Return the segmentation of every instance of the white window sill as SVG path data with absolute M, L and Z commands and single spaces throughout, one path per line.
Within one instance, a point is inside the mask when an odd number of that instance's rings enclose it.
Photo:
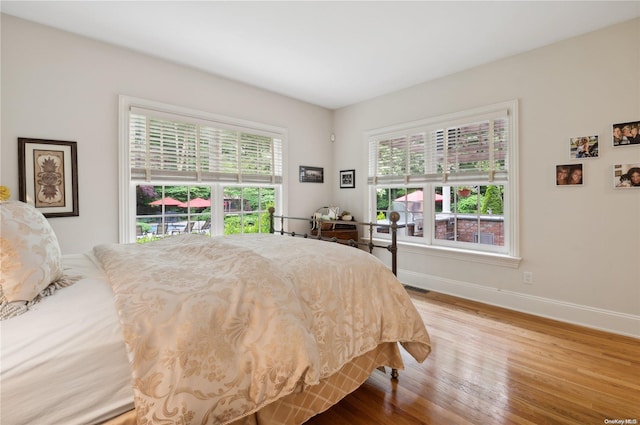
M 523 258 L 508 255 L 489 252 L 465 250 L 456 248 L 428 245 L 417 244 L 404 241 L 397 241 L 399 255 L 405 252 L 444 258 L 499 266 L 517 269 Z M 377 244 L 390 244 L 390 239 L 374 238 L 373 241 Z

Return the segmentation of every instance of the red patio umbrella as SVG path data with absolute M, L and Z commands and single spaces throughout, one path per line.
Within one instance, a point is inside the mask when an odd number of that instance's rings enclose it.
M 188 206 L 192 208 L 203 208 L 210 207 L 211 205 L 211 200 L 209 199 L 205 199 L 207 200 L 198 197 L 193 199 L 188 202 L 187 202 L 186 206 Z
M 174 199 L 170 197 L 165 197 L 149 203 L 149 205 L 156 206 L 160 206 L 164 204 L 166 206 L 177 206 L 185 208 L 186 204 L 178 200 Z

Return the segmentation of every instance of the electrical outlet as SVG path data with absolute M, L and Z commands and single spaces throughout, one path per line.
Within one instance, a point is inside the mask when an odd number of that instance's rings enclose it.
M 523 272 L 523 283 L 528 284 L 533 284 L 533 273 L 531 272 Z

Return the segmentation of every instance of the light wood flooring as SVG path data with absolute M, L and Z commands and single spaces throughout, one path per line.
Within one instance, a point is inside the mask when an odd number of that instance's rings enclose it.
M 389 376 L 377 371 L 360 388 L 329 410 L 309 420 L 306 425 L 350 425 L 481 424 L 485 425 L 524 424 L 538 425 L 547 424 L 595 425 L 606 424 L 640 424 L 640 340 L 567 324 L 431 292 L 423 294 L 409 290 L 410 295 L 423 318 L 431 337 L 432 352 L 423 364 L 418 364 L 403 351 L 406 369 L 400 372 L 399 381 L 390 381 Z

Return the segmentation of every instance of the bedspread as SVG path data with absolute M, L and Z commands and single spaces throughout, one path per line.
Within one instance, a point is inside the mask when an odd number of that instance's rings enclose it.
M 247 415 L 286 395 L 316 384 L 354 358 L 374 348 L 381 342 L 404 341 L 405 348 L 421 362 L 429 353 L 429 338 L 420 318 L 402 288 L 389 271 L 374 257 L 352 248 L 312 240 L 289 239 L 284 246 L 274 235 L 260 235 L 211 238 L 195 235 L 182 235 L 143 245 L 100 245 L 93 250 L 107 273 L 114 292 L 134 380 L 134 398 L 139 424 L 225 424 Z M 340 259 L 354 256 L 347 267 L 340 267 Z M 379 290 L 386 299 L 373 297 Z

